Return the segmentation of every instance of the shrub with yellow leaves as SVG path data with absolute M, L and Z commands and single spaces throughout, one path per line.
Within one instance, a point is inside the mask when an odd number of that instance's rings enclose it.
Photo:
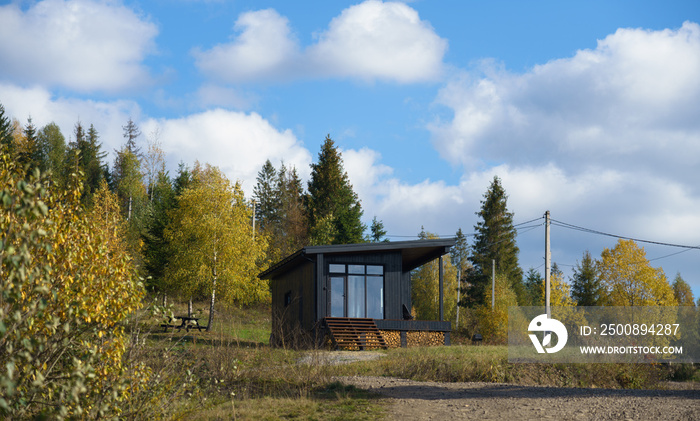
M 134 375 L 148 376 L 148 370 L 141 366 L 138 370 L 123 365 L 123 355 L 130 340 L 123 327 L 127 316 L 139 308 L 144 294 L 143 286 L 120 238 L 121 227 L 114 197 L 104 184 L 95 197 L 95 206 L 88 211 L 80 205 L 81 186 L 76 175 L 72 186 L 62 191 L 51 189 L 49 181 L 37 172 L 27 174 L 4 155 L 0 157 L 0 307 L 0 416 L 14 419 L 35 417 L 64 418 L 119 417 L 122 405 L 133 393 Z

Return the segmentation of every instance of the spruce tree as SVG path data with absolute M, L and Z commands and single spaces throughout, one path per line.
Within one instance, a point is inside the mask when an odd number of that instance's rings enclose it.
M 273 227 L 277 224 L 278 220 L 279 192 L 278 188 L 279 186 L 277 170 L 274 167 L 269 158 L 258 173 L 256 186 L 254 188 L 253 196 L 256 203 L 255 215 L 259 229 L 264 230 Z
M 123 136 L 126 140 L 126 147 L 129 152 L 133 154 L 139 158 L 141 158 L 141 152 L 140 147 L 137 147 L 136 143 L 136 139 L 141 135 L 141 131 L 130 117 L 126 126 L 122 126 L 123 130 Z
M 101 150 L 101 144 L 99 141 L 99 135 L 95 127 L 91 124 L 88 130 L 87 135 L 82 142 L 78 145 L 80 150 L 80 160 L 85 179 L 85 186 L 84 191 L 86 195 L 91 196 L 99 187 L 102 181 L 105 177 L 106 166 L 103 161 L 107 154 Z
M 347 174 L 344 170 L 341 155 L 332 139 L 327 135 L 321 148 L 317 164 L 311 164 L 311 178 L 308 184 L 308 193 L 306 206 L 312 233 L 311 241 L 315 244 L 329 242 L 333 244 L 341 244 L 360 243 L 364 241 L 363 236 L 366 226 L 360 221 L 363 213 L 360 202 L 349 181 Z
M 308 243 L 309 230 L 304 201 L 305 196 L 302 182 L 298 175 L 295 167 L 287 168 L 283 162 L 277 176 L 277 180 L 278 184 L 276 190 L 279 200 L 277 212 L 278 222 L 280 226 L 279 230 L 282 236 L 279 246 L 279 251 L 283 257 L 299 249 Z
M 165 229 L 170 222 L 170 216 L 176 204 L 176 196 L 170 177 L 166 171 L 159 171 L 152 190 L 152 198 L 145 231 L 143 235 L 144 249 L 144 267 L 149 276 L 146 283 L 147 289 L 166 294 L 166 283 L 164 278 L 165 270 L 171 256 L 170 249 L 164 235 Z
M 603 290 L 597 273 L 594 260 L 591 256 L 590 252 L 586 250 L 580 263 L 578 261 L 573 270 L 573 276 L 571 279 L 571 294 L 574 301 L 576 301 L 578 306 L 596 306 L 600 305 Z
M 506 277 L 518 297 L 518 303 L 523 302 L 524 290 L 522 282 L 522 270 L 518 264 L 518 257 L 519 249 L 516 243 L 517 232 L 513 226 L 513 213 L 507 211 L 507 196 L 497 175 L 493 180 L 481 203 L 483 208 L 475 214 L 481 219 L 474 228 L 476 233 L 472 249 L 473 253 L 469 258 L 475 269 L 469 275 L 470 289 L 469 287 L 470 302 L 477 304 L 484 303 L 485 292 L 490 283 L 492 268 L 492 260 L 495 260 L 497 273 L 501 274 Z
M 680 273 L 678 272 L 672 284 L 672 287 L 674 292 L 674 296 L 679 306 L 694 306 L 694 299 L 693 295 L 692 290 L 689 285 L 682 277 Z
M 381 220 L 378 220 L 376 216 L 374 216 L 372 222 L 370 229 L 371 233 L 370 242 L 387 242 L 390 240 L 386 239 L 382 240 L 386 235 L 387 233 Z
M 11 120 L 5 113 L 4 105 L 0 104 L 0 148 L 0 152 L 5 153 L 12 155 L 14 152 L 13 129 L 13 124 Z
M 20 159 L 23 164 L 29 164 L 31 169 L 40 167 L 42 162 L 41 151 L 38 144 L 38 138 L 36 126 L 34 126 L 31 116 L 30 118 L 29 116 L 27 124 L 23 129 L 23 133 L 25 138 L 26 144 L 25 150 L 24 150 Z
M 532 306 L 541 306 L 545 304 L 542 301 L 540 292 L 545 281 L 541 274 L 533 268 L 530 268 L 526 274 L 524 283 L 525 291 L 525 305 Z

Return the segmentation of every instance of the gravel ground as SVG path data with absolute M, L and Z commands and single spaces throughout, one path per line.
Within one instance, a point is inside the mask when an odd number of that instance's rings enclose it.
M 369 351 L 364 351 L 360 352 L 356 351 L 329 351 L 317 350 L 306 353 L 298 362 L 300 364 L 312 364 L 335 365 L 344 364 L 361 361 L 366 361 L 378 359 L 387 355 L 385 353 Z
M 344 383 L 376 392 L 390 399 L 390 418 L 404 420 L 438 420 L 455 419 L 504 420 L 538 420 L 543 419 L 570 420 L 700 420 L 700 387 L 696 384 L 669 385 L 669 390 L 635 390 L 539 387 L 492 383 L 450 383 L 420 382 L 394 378 L 357 376 L 337 378 Z

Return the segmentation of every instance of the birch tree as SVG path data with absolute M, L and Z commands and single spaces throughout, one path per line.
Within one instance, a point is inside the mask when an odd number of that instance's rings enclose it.
M 252 210 L 247 206 L 240 183 L 232 184 L 217 167 L 197 163 L 192 171 L 192 182 L 178 198 L 178 205 L 173 214 L 172 222 L 166 230 L 166 238 L 170 243 L 173 254 L 166 276 L 183 295 L 188 298 L 199 293 L 208 294 L 210 301 L 207 331 L 212 330 L 214 311 L 217 295 L 226 302 L 235 302 L 241 304 L 250 304 L 268 299 L 269 295 L 267 284 L 258 278 L 267 243 L 263 235 L 252 236 Z

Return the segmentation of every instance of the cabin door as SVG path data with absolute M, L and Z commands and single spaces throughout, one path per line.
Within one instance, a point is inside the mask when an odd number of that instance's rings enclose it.
M 331 276 L 330 281 L 330 292 L 331 296 L 330 305 L 330 317 L 345 317 L 345 277 Z

